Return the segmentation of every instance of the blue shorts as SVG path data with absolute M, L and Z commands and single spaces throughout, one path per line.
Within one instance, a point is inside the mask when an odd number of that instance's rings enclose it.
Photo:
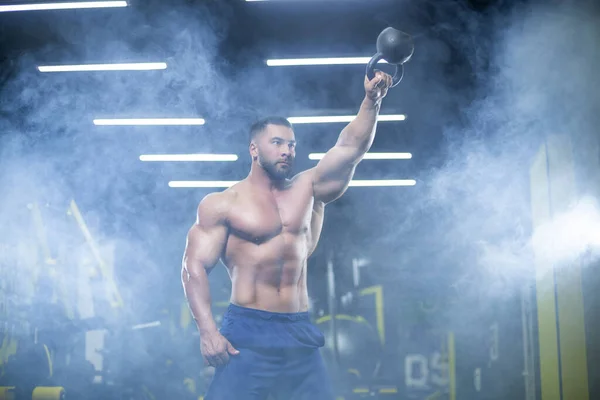
M 205 400 L 267 400 L 270 394 L 275 400 L 334 400 L 333 392 L 319 349 L 325 345 L 324 335 L 311 323 L 307 312 L 297 313 L 277 313 L 247 308 L 230 304 L 223 318 L 220 332 L 240 353 L 231 357 L 227 364 L 216 368 L 215 374 L 206 394 Z

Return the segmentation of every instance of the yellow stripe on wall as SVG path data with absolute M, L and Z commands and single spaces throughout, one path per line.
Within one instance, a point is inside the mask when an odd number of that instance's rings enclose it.
M 589 395 L 583 293 L 581 279 L 581 259 L 568 260 L 559 265 L 557 260 L 544 259 L 548 248 L 552 248 L 552 243 L 546 243 L 535 251 L 536 267 L 536 290 L 537 298 L 541 388 L 542 400 L 589 400 Z M 575 171 L 570 138 L 565 135 L 549 135 L 533 160 L 530 172 L 532 216 L 534 229 L 566 212 L 578 196 L 575 180 Z
M 553 267 L 545 262 L 540 254 L 535 254 L 536 290 L 539 344 L 540 376 L 542 400 L 560 400 L 559 366 L 558 351 L 558 339 L 555 290 Z M 534 230 L 551 219 L 546 147 L 544 143 L 534 158 L 530 171 L 530 186 L 532 221 Z
M 455 341 L 454 332 L 448 332 L 448 351 L 449 385 L 449 396 L 450 400 L 456 400 L 456 362 Z
M 563 399 L 589 400 L 589 394 L 584 313 L 581 279 L 581 263 L 579 259 L 569 262 L 565 265 L 555 265 L 556 271 L 555 275 L 558 301 L 559 338 L 562 379 Z M 577 197 L 574 166 L 571 143 L 567 135 L 554 135 L 547 138 L 547 145 L 550 185 L 550 197 L 551 211 L 554 216 L 567 210 L 571 204 Z

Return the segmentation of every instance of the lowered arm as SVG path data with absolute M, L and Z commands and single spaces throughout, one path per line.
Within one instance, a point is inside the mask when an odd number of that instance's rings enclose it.
M 218 262 L 225 246 L 228 232 L 221 194 L 214 193 L 207 196 L 199 203 L 197 214 L 197 220 L 188 232 L 185 251 L 183 256 L 181 276 L 184 292 L 192 314 L 201 335 L 205 333 L 211 333 L 218 330 L 211 311 L 211 299 L 208 275 Z

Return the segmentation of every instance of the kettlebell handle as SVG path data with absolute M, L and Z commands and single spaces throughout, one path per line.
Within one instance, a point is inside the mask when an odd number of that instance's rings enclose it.
M 372 80 L 375 76 L 375 66 L 380 60 L 384 59 L 384 55 L 381 53 L 376 53 L 369 61 L 366 68 L 366 74 L 369 80 Z M 391 87 L 395 87 L 403 78 L 404 70 L 403 64 L 395 64 L 395 72 L 393 76 L 392 83 Z

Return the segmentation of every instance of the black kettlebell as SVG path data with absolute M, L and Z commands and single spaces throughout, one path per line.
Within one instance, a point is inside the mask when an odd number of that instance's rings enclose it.
M 367 76 L 370 80 L 374 78 L 375 74 L 374 67 L 382 59 L 391 64 L 396 66 L 396 70 L 393 79 L 392 87 L 396 86 L 403 78 L 404 69 L 403 64 L 410 60 L 414 51 L 414 45 L 412 37 L 408 34 L 394 28 L 388 27 L 379 34 L 376 45 L 377 49 L 377 53 L 371 58 L 367 65 L 366 72 Z

